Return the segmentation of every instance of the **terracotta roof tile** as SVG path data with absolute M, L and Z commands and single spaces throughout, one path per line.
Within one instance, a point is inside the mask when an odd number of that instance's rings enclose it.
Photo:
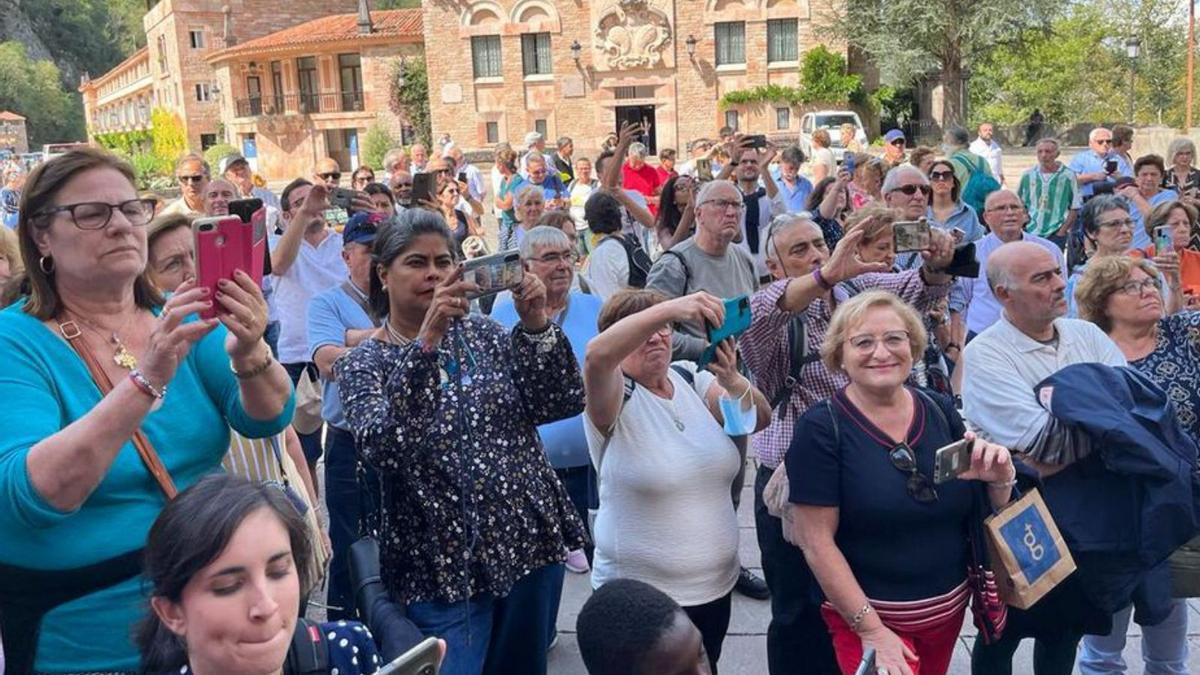
M 371 13 L 374 29 L 372 33 L 363 35 L 358 32 L 357 15 L 353 13 L 328 16 L 310 21 L 245 42 L 209 55 L 206 60 L 211 63 L 240 55 L 293 49 L 299 47 L 359 39 L 371 39 L 405 37 L 423 38 L 422 12 L 419 8 L 397 10 L 375 11 Z
M 25 117 L 9 111 L 0 111 L 0 120 L 11 121 L 22 121 L 26 119 Z

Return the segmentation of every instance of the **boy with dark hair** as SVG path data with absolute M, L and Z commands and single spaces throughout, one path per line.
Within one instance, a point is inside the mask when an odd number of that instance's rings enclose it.
M 646 583 L 630 579 L 617 579 L 606 584 L 594 592 L 581 609 L 576 625 L 578 645 L 589 675 L 708 675 L 716 672 L 714 664 L 710 664 L 698 630 L 680 606 L 663 592 Z

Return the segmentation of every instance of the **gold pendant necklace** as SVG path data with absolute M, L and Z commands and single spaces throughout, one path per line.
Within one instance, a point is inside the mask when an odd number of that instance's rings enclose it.
M 136 369 L 138 365 L 138 360 L 126 347 L 120 339 L 116 332 L 111 333 L 111 340 L 116 346 L 113 356 L 114 362 L 120 367 L 130 371 Z

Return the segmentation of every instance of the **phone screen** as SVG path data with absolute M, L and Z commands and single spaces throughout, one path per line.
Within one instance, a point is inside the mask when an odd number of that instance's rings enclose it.
M 436 203 L 436 196 L 437 178 L 436 174 L 426 173 L 417 173 L 413 178 L 412 200 L 415 202 L 425 201 Z
M 467 294 L 472 299 L 492 295 L 501 291 L 513 288 L 521 284 L 524 276 L 524 269 L 518 250 L 510 250 L 469 260 L 464 263 L 463 279 L 477 284 L 479 291 Z

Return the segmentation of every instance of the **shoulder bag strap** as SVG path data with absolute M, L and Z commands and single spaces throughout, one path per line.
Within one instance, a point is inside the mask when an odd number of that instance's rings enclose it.
M 937 417 L 940 421 L 947 432 L 951 432 L 951 428 L 946 414 L 939 404 L 930 396 L 920 388 L 913 388 L 913 390 L 922 400 L 926 406 L 932 408 L 935 412 Z
M 347 295 L 349 295 L 364 312 L 372 322 L 375 327 L 379 327 L 381 324 L 373 314 L 368 304 L 367 300 L 349 279 L 343 281 L 340 287 Z
M 684 273 L 684 287 L 681 295 L 687 295 L 690 284 L 691 274 L 690 268 L 682 254 L 674 250 L 668 250 L 663 252 L 664 256 L 669 255 L 674 257 L 679 261 Z
M 599 452 L 597 456 L 597 463 L 594 467 L 598 486 L 600 478 L 600 470 L 606 450 L 610 443 L 620 416 L 627 402 L 631 399 L 636 388 L 636 383 L 630 376 L 624 376 L 622 401 L 616 417 L 611 427 L 605 436 Z
M 58 324 L 60 332 L 85 363 L 93 380 L 103 396 L 107 395 L 114 387 L 112 382 L 82 338 L 82 332 L 74 321 L 69 320 Z M 132 441 L 145 467 L 155 480 L 168 500 L 174 499 L 178 492 L 168 471 L 154 448 L 142 431 L 138 429 L 133 432 Z
M 788 326 L 788 338 L 789 372 L 783 384 L 769 403 L 773 412 L 791 398 L 795 388 L 799 386 L 803 367 L 820 359 L 819 352 L 809 352 L 807 342 L 807 329 L 802 315 L 798 315 L 792 319 Z

